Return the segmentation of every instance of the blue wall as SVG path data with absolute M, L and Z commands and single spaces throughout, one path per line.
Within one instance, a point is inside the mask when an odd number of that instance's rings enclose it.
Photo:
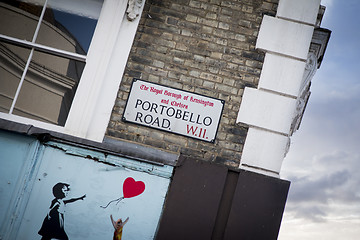
M 156 165 L 133 160 L 56 142 L 41 143 L 34 138 L 6 132 L 0 132 L 0 199 L 1 235 L 2 239 L 40 239 L 38 232 L 47 216 L 51 202 L 55 198 L 52 192 L 53 186 L 59 182 L 70 184 L 70 191 L 68 196 L 60 200 L 73 199 L 86 195 L 85 199 L 65 204 L 64 221 L 64 230 L 70 239 L 112 239 L 114 229 L 110 220 L 110 214 L 116 220 L 120 218 L 124 220 L 129 216 L 129 220 L 123 228 L 123 239 L 154 239 L 172 174 L 173 167 Z M 125 195 L 132 191 L 136 196 L 124 198 L 119 202 L 111 202 L 107 208 L 102 208 L 112 201 Z M 132 178 L 136 182 L 124 189 L 124 183 L 127 178 Z M 144 189 L 136 189 L 142 184 L 146 185 Z M 12 222 L 10 216 L 17 216 Z

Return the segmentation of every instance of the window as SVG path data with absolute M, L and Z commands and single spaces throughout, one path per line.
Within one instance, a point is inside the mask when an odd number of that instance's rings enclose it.
M 22 12 L 25 17 L 31 16 L 37 23 L 18 24 L 13 32 L 23 31 L 26 37 L 3 32 L 4 24 L 0 24 L 0 45 L 12 52 L 12 58 L 1 50 L 0 69 L 0 118 L 95 141 L 102 142 L 105 133 L 130 51 L 136 32 L 140 17 L 132 18 L 137 15 L 141 16 L 145 1 L 141 1 L 141 5 L 132 6 L 129 10 L 129 21 L 127 13 L 128 0 L 8 0 L 0 0 L 0 6 L 10 8 L 18 12 Z M 91 37 L 85 39 L 78 39 L 79 30 L 86 30 L 79 27 L 74 30 L 70 26 L 75 22 L 80 22 L 79 16 L 87 16 L 82 20 L 94 19 L 98 16 L 97 22 L 92 23 Z M 51 11 L 55 12 L 53 18 L 61 19 L 63 15 L 71 24 L 61 21 L 61 26 L 48 24 L 48 15 Z M 39 91 L 38 98 L 22 98 L 22 91 L 34 94 L 34 88 Z M 46 29 L 42 30 L 43 24 L 47 28 L 56 29 L 57 36 L 46 35 Z M 66 37 L 67 42 L 74 42 L 66 47 L 55 43 Z M 42 19 L 38 9 L 36 13 L 33 8 L 39 6 L 46 6 Z M 17 63 L 11 65 L 14 69 L 5 66 L 3 58 Z M 32 29 L 39 29 L 35 41 L 33 41 L 34 35 L 27 33 Z M 14 100 L 20 82 L 23 77 L 23 84 L 20 88 L 18 98 Z M 51 65 L 58 61 L 62 63 L 61 67 Z M 44 92 L 54 95 L 42 101 L 46 96 Z M 0 23 L 4 22 L 2 13 L 0 11 Z M 15 80 L 10 83 L 8 74 Z M 28 108 L 24 114 L 23 104 Z M 30 81 L 41 81 L 37 85 Z M 15 106 L 10 114 L 11 105 Z M 26 70 L 27 63 L 29 70 Z M 8 17 L 5 22 L 9 22 Z M 41 35 L 45 32 L 45 36 Z
M 80 0 L 67 1 L 63 0 L 25 0 L 21 1 L 3 0 L 0 4 L 0 57 L 0 111 L 6 113 L 24 117 L 48 123 L 64 126 L 80 79 L 85 66 L 86 57 L 102 5 L 102 1 Z

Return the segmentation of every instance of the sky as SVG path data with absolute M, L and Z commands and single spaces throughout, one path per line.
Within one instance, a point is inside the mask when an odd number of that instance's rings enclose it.
M 300 129 L 292 136 L 290 150 L 282 165 L 281 178 L 292 181 L 278 239 L 283 240 L 360 240 L 360 113 L 360 19 L 360 0 L 322 0 L 321 4 L 327 7 L 321 26 L 332 31 L 331 37 L 321 66 L 312 80 L 311 95 L 301 123 Z
M 83 50 L 87 53 L 89 48 L 92 37 L 94 33 L 97 22 L 97 19 L 89 18 L 85 16 L 81 16 L 63 11 L 53 10 L 54 15 L 56 20 L 57 21 L 61 24 L 75 37 L 80 44 Z

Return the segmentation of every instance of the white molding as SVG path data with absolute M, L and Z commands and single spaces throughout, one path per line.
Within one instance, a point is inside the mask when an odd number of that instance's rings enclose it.
M 315 25 L 317 17 L 319 10 L 321 0 L 280 0 L 279 3 L 277 11 L 276 17 L 283 18 L 292 21 L 300 22 L 304 24 Z
M 320 0 L 280 0 L 277 17 L 264 16 L 260 28 L 255 48 L 265 51 L 266 55 L 260 77 L 258 89 L 250 88 L 245 88 L 237 118 L 237 122 L 241 122 L 249 125 L 249 130 L 245 141 L 239 168 L 275 177 L 279 177 L 281 166 L 290 146 L 290 136 L 298 126 L 308 97 L 308 82 L 314 74 L 314 66 L 309 67 L 310 63 L 314 63 L 314 58 L 309 59 L 308 55 L 314 30 L 314 26 L 319 8 Z
M 260 168 L 253 166 L 244 165 L 240 165 L 239 168 L 240 169 L 247 171 L 254 172 L 256 173 L 265 175 L 277 178 L 281 178 L 280 177 L 279 173 L 272 172 L 265 169 Z
M 84 55 L 79 54 L 51 47 L 40 44 L 33 42 L 28 41 L 19 39 L 1 34 L 0 35 L 0 40 L 6 41 L 7 42 L 14 43 L 19 46 L 27 47 L 31 47 L 39 51 L 57 56 L 68 58 L 84 62 L 86 61 L 86 56 Z
M 93 116 L 88 131 L 87 138 L 91 139 L 95 141 L 102 141 L 110 119 L 112 111 L 123 75 L 128 58 L 137 29 L 140 18 L 136 18 L 135 20 L 131 22 L 127 20 L 124 20 L 121 28 L 118 35 L 115 47 L 114 46 L 112 57 L 110 62 L 108 66 L 108 70 L 105 77 L 105 82 L 102 86 L 100 94 L 96 104 L 96 115 Z
M 280 54 L 287 56 L 297 58 L 306 61 L 313 33 L 314 27 L 307 25 L 281 19 L 265 15 L 262 21 L 259 32 L 258 38 L 256 44 L 256 48 L 263 50 L 267 52 L 272 52 Z
M 99 23 L 96 29 L 92 45 L 88 55 L 88 61 L 85 67 L 84 72 L 74 99 L 65 128 L 65 133 L 99 142 L 103 140 L 120 84 L 135 35 L 140 18 L 138 18 L 131 22 L 127 18 L 125 13 L 128 1 L 107 0 L 104 4 L 102 12 L 99 19 Z M 144 6 L 144 1 L 141 10 L 141 12 Z
M 27 125 L 31 125 L 36 127 L 41 128 L 48 130 L 57 132 L 62 133 L 64 132 L 64 127 L 53 124 L 48 123 L 35 120 L 29 118 L 23 117 L 16 115 L 0 112 L 0 118 L 3 119 Z
M 238 115 L 236 122 L 240 122 L 253 126 L 261 128 L 284 135 L 289 135 L 291 127 L 295 114 L 296 104 L 297 103 L 296 99 L 265 91 L 257 89 L 246 87 L 244 90 L 244 92 Z
M 267 52 L 265 55 L 265 57 L 259 81 L 258 89 L 264 89 L 272 91 L 291 96 L 296 98 L 303 86 L 303 76 L 305 69 L 306 64 L 305 61 L 302 61 L 280 55 L 275 54 Z
M 281 168 L 282 162 L 288 150 L 290 141 L 289 137 L 262 129 L 250 127 L 248 131 L 245 143 L 243 148 L 240 166 L 244 166 L 256 168 L 267 173 L 264 174 L 273 173 L 279 173 Z

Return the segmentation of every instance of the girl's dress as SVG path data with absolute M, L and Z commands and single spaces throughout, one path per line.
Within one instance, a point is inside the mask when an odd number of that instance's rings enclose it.
M 118 228 L 120 229 L 115 230 L 113 237 L 113 240 L 121 240 L 122 239 L 122 235 L 123 227 Z
M 54 199 L 51 204 L 49 212 L 45 218 L 43 222 L 42 226 L 38 233 L 45 239 L 50 239 L 52 238 L 62 240 L 68 240 L 68 237 L 64 229 L 64 221 L 65 205 L 62 199 Z

